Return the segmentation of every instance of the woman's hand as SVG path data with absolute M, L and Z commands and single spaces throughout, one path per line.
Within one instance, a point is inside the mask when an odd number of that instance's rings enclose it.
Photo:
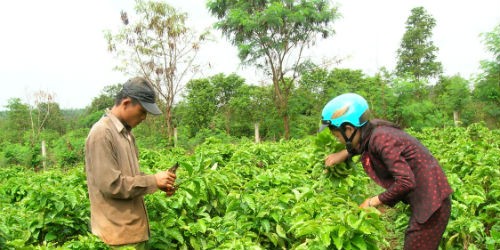
M 359 205 L 360 208 L 375 207 L 380 206 L 378 205 L 382 204 L 378 197 L 379 196 L 376 196 L 372 197 L 365 199 L 365 201 Z
M 348 152 L 345 148 L 344 150 L 328 155 L 325 160 L 325 165 L 326 167 L 330 167 L 337 164 L 344 162 L 348 157 Z

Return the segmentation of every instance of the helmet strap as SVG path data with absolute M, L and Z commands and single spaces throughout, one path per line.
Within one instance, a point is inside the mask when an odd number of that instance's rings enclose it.
M 342 126 L 340 127 L 340 131 L 346 143 L 346 148 L 349 153 L 350 154 L 352 155 L 357 154 L 357 150 L 353 147 L 352 142 L 352 141 L 358 130 L 356 127 L 352 127 L 354 128 L 354 132 L 352 133 L 350 137 L 347 137 L 347 136 L 345 132 L 345 128 L 346 127 Z

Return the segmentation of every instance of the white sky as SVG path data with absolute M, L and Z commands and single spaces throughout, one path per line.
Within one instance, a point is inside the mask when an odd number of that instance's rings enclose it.
M 124 10 L 133 15 L 134 0 L 88 0 L 84 1 L 50 0 L 43 1 L 35 0 L 16 1 L 0 0 L 0 85 L 3 89 L 0 93 L 0 110 L 4 110 L 9 98 L 20 98 L 27 103 L 33 104 L 33 94 L 40 90 L 54 94 L 61 108 L 84 108 L 100 93 L 104 86 L 124 82 L 130 77 L 112 70 L 117 63 L 106 49 L 106 42 L 102 32 L 107 29 L 116 30 L 121 24 L 119 11 Z M 333 2 L 339 6 L 343 17 L 333 24 L 337 34 L 319 43 L 309 54 L 320 61 L 325 58 L 344 58 L 343 63 L 337 66 L 344 68 L 361 69 L 366 75 L 373 75 L 381 66 L 393 71 L 396 61 L 396 51 L 399 47 L 402 36 L 405 31 L 405 23 L 413 7 L 422 6 L 435 18 L 437 24 L 433 31 L 433 41 L 439 49 L 438 60 L 443 63 L 446 76 L 458 74 L 467 78 L 479 72 L 479 60 L 490 59 L 479 36 L 480 33 L 492 31 L 495 25 L 500 24 L 500 1 L 496 0 L 424 0 L 342 0 Z M 205 70 L 204 76 L 210 76 L 217 73 L 230 73 L 235 72 L 246 78 L 248 83 L 254 83 L 261 80 L 258 73 L 250 69 L 240 70 L 236 49 L 223 38 L 219 38 L 217 42 L 201 48 L 200 63 L 210 62 L 213 68 Z M 211 25 L 215 19 L 209 15 L 202 0 L 167 0 L 166 2 L 189 14 L 190 21 L 198 31 Z

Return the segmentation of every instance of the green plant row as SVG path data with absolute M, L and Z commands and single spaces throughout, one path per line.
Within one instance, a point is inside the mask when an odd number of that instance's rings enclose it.
M 348 174 L 337 172 L 324 173 L 323 160 L 327 153 L 342 148 L 327 132 L 307 139 L 259 143 L 243 140 L 238 143 L 222 143 L 216 139 L 208 140 L 191 153 L 179 148 L 158 150 L 142 149 L 140 159 L 143 170 L 150 174 L 179 162 L 180 166 L 177 172 L 179 189 L 173 197 L 167 197 L 161 191 L 146 197 L 151 229 L 151 238 L 147 245 L 152 249 L 401 249 L 404 232 L 408 219 L 408 207 L 402 204 L 381 211 L 375 209 L 359 210 L 358 205 L 368 196 L 374 195 L 381 191 L 365 175 L 359 162 L 351 166 L 342 166 Z M 1 168 L 0 199 L 0 249 L 108 249 L 88 229 L 89 209 L 83 168 L 81 164 L 66 171 L 56 170 L 37 172 L 14 166 Z M 465 128 L 430 129 L 411 133 L 429 147 L 441 163 L 455 192 L 452 198 L 452 214 L 440 249 L 498 249 L 500 245 L 499 194 L 500 133 L 496 130 L 489 130 L 481 123 Z

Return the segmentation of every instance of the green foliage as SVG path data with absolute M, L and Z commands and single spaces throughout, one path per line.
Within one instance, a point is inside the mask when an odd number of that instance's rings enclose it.
M 447 121 L 452 121 L 454 112 L 458 115 L 458 122 L 469 124 L 471 121 L 473 116 L 472 112 L 474 112 L 470 109 L 471 99 L 471 92 L 469 88 L 469 82 L 465 79 L 458 75 L 450 77 L 442 77 L 438 84 L 434 88 L 434 94 L 436 97 L 435 103 L 438 105 L 439 109 L 443 111 L 443 115 L 447 116 Z M 464 122 L 460 121 L 465 118 Z
M 426 129 L 416 135 L 423 143 L 427 145 L 442 165 L 454 190 L 452 197 L 452 212 L 450 221 L 444 236 L 444 246 L 448 249 L 498 249 L 500 242 L 498 235 L 498 229 L 500 225 L 500 205 L 497 201 L 500 197 L 500 186 L 497 181 L 500 177 L 500 171 L 497 166 L 500 161 L 500 134 L 498 130 L 488 130 L 484 124 L 474 124 L 466 128 Z
M 399 203 L 395 208 L 379 211 L 375 209 L 359 209 L 358 205 L 367 197 L 375 195 L 382 191 L 364 174 L 358 159 L 354 159 L 354 165 L 346 173 L 334 172 L 342 169 L 336 165 L 328 175 L 323 172 L 325 155 L 344 149 L 327 131 L 301 139 L 256 144 L 247 139 L 238 141 L 222 136 L 208 136 L 193 151 L 180 148 L 140 149 L 140 162 L 143 173 L 153 173 L 166 169 L 178 161 L 180 167 L 177 171 L 177 193 L 168 199 L 162 191 L 145 197 L 151 226 L 151 236 L 148 246 L 155 249 L 211 249 L 215 248 L 296 249 L 398 249 L 402 247 L 403 237 L 409 218 L 409 207 Z M 2 214 L 0 218 L 0 246 L 4 249 L 107 249 L 103 242 L 88 233 L 89 206 L 82 162 L 73 167 L 36 172 L 26 168 L 13 165 L 0 169 L 0 207 Z M 447 249 L 496 249 L 500 248 L 499 233 L 500 226 L 499 207 L 500 192 L 498 163 L 500 159 L 500 130 L 490 130 L 483 124 L 474 124 L 467 127 L 429 128 L 408 131 L 428 147 L 441 164 L 453 189 L 451 218 L 444 235 L 441 247 Z M 85 129 L 57 141 L 62 146 L 66 140 L 78 142 L 86 134 Z
M 234 106 L 248 97 L 244 95 L 242 87 L 245 83 L 244 79 L 234 74 L 226 76 L 222 73 L 209 78 L 192 80 L 186 85 L 187 93 L 185 102 L 190 108 L 185 110 L 184 123 L 191 128 L 190 135 L 196 134 L 200 129 L 207 128 L 213 129 L 216 127 L 225 130 L 227 134 L 231 134 L 232 130 L 232 126 L 235 116 L 241 119 L 244 117 L 236 112 L 237 107 Z M 250 115 L 250 120 L 252 120 Z
M 16 165 L 31 166 L 31 161 L 32 155 L 30 147 L 19 144 L 14 144 L 7 142 L 1 143 L 2 150 L 0 156 L 0 165 L 6 166 L 7 165 Z
M 362 196 L 352 195 L 352 190 L 360 191 L 365 189 L 355 187 L 354 182 L 367 182 L 365 177 L 352 176 L 334 183 L 322 174 L 323 167 L 311 165 L 316 156 L 314 144 L 310 140 L 292 141 L 275 144 L 255 144 L 248 141 L 238 145 L 212 143 L 204 144 L 198 148 L 193 158 L 188 161 L 180 161 L 181 166 L 178 172 L 180 188 L 170 202 L 165 202 L 164 194 L 154 195 L 147 197 L 154 207 L 148 207 L 148 213 L 152 219 L 153 236 L 149 243 L 152 248 L 183 248 L 204 249 L 217 247 L 221 248 L 254 248 L 263 249 L 286 248 L 292 249 L 325 248 L 336 246 L 357 249 L 376 249 L 382 240 L 383 226 L 376 210 L 359 210 L 357 205 Z M 339 209 L 348 213 L 338 213 Z
M 88 129 L 80 129 L 78 130 L 74 130 L 61 137 L 54 142 L 54 147 L 52 147 L 54 151 L 55 159 L 57 160 L 57 164 L 62 167 L 68 167 L 75 166 L 84 161 L 84 154 L 85 140 L 87 135 L 89 131 Z
M 0 230 L 4 232 L 3 241 L 7 249 L 13 248 L 17 249 L 26 246 L 44 244 L 48 242 L 55 242 L 60 244 L 80 234 L 84 234 L 88 230 L 89 212 L 89 205 L 86 195 L 85 177 L 81 167 L 74 168 L 68 172 L 64 172 L 57 170 L 38 173 L 22 168 L 16 167 L 0 173 L 1 177 L 4 181 L 0 184 L 1 204 L 3 215 L 0 219 Z
M 286 54 L 286 50 L 297 44 L 308 44 L 315 38 L 313 34 L 321 34 L 324 38 L 334 32 L 329 25 L 337 16 L 336 9 L 329 6 L 328 1 L 262 1 L 258 2 L 238 1 L 226 2 L 228 1 L 210 0 L 207 5 L 211 13 L 220 20 L 215 25 L 238 47 L 240 58 L 243 60 L 247 59 L 253 61 L 265 56 L 266 52 L 273 51 Z
M 345 146 L 337 141 L 337 140 L 331 133 L 328 129 L 324 129 L 322 132 L 318 133 L 314 141 L 316 155 L 317 159 L 314 164 L 317 166 L 324 166 L 324 160 L 328 154 L 329 154 L 341 151 L 345 149 Z M 353 174 L 354 172 L 354 164 L 351 160 L 347 163 L 345 162 L 326 168 L 327 176 L 333 179 L 341 179 Z
M 5 120 L 5 128 L 2 132 L 3 137 L 7 141 L 22 143 L 22 139 L 21 135 L 26 131 L 30 131 L 31 128 L 29 110 L 29 105 L 23 104 L 19 98 L 14 98 L 10 99 L 8 105 L 6 106 L 7 110 Z
M 78 235 L 78 237 L 74 239 L 64 242 L 64 246 L 60 247 L 62 249 L 81 250 L 79 249 L 105 250 L 109 249 L 109 246 L 108 246 L 104 243 L 96 236 L 89 232 L 86 234 Z
M 330 24 L 338 17 L 337 8 L 331 7 L 329 1 L 321 0 L 313 1 L 305 0 L 279 1 L 271 0 L 250 2 L 242 0 L 233 1 L 217 0 L 210 0 L 207 4 L 208 9 L 218 20 L 214 25 L 237 47 L 240 60 L 245 64 L 252 64 L 263 70 L 272 76 L 273 90 L 273 99 L 277 113 L 283 118 L 284 132 L 284 138 L 288 139 L 290 135 L 289 117 L 289 100 L 296 83 L 303 59 L 301 58 L 302 50 L 313 44 L 318 38 L 325 38 L 334 33 Z M 297 58 L 292 59 L 294 54 Z
M 392 116 L 395 122 L 404 127 L 411 127 L 416 129 L 420 129 L 426 127 L 433 127 L 442 125 L 447 123 L 444 118 L 444 114 L 440 112 L 436 112 L 436 104 L 429 99 L 430 88 L 424 82 L 407 73 L 406 77 L 393 79 L 392 88 L 395 98 L 390 99 L 389 105 L 394 107 Z M 448 123 L 452 122 L 451 118 Z
M 79 122 L 79 127 L 87 128 L 90 129 L 94 123 L 95 124 L 105 113 L 104 109 L 100 111 L 96 111 L 86 115 L 82 117 L 81 118 Z
M 460 75 L 456 75 L 451 77 L 444 77 L 438 84 L 434 89 L 442 89 L 438 93 L 443 103 L 448 110 L 455 111 L 460 111 L 464 109 L 468 103 L 470 95 L 469 82 L 465 79 L 459 76 Z
M 500 23 L 492 31 L 481 34 L 487 49 L 492 55 L 492 59 L 488 60 L 486 59 L 481 62 L 481 71 L 476 80 L 473 95 L 475 102 L 481 104 L 476 107 L 483 112 L 475 112 L 478 114 L 484 115 L 478 119 L 485 120 L 490 127 L 498 127 L 500 123 L 499 119 L 500 115 L 500 35 Z
M 38 124 L 37 126 L 43 130 L 47 130 L 56 131 L 60 136 L 66 132 L 66 128 L 63 115 L 58 103 L 52 102 L 48 102 L 46 103 L 39 103 L 36 108 L 36 112 L 39 112 L 38 116 L 35 120 Z M 44 116 L 46 116 L 46 121 L 42 121 Z

